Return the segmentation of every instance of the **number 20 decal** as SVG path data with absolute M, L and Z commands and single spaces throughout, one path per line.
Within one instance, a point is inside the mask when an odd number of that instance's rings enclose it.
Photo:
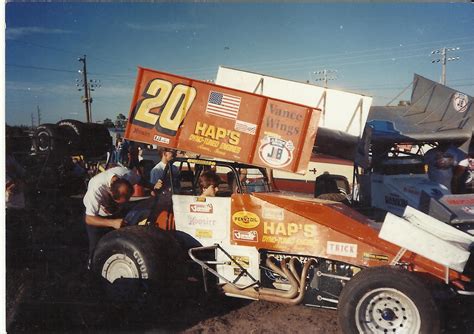
M 155 127 L 160 132 L 165 134 L 174 136 L 183 120 L 190 108 L 196 96 L 196 88 L 180 84 L 173 86 L 171 82 L 161 79 L 153 79 L 148 84 L 143 95 L 145 98 L 135 107 L 132 123 L 148 128 Z M 160 108 L 160 112 L 153 112 L 150 110 Z

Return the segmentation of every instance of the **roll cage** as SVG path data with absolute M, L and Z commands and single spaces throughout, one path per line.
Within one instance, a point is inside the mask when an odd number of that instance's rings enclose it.
M 202 173 L 207 170 L 214 170 L 221 179 L 221 183 L 219 186 L 219 190 L 216 194 L 217 197 L 225 197 L 230 196 L 234 193 L 271 192 L 274 188 L 269 179 L 266 169 L 251 165 L 240 163 L 224 161 L 195 158 L 187 158 L 179 157 L 170 161 L 167 166 L 164 179 L 171 183 L 171 194 L 190 195 L 199 195 L 200 191 L 199 186 L 199 178 Z M 257 179 L 254 178 L 253 181 L 243 182 L 241 178 L 242 170 L 251 170 L 256 171 L 262 176 Z M 258 188 L 255 183 L 258 179 Z M 171 168 L 171 166 L 176 166 L 176 168 Z

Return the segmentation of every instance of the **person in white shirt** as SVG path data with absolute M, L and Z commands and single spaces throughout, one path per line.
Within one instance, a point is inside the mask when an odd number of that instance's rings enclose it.
M 83 203 L 85 207 L 85 218 L 86 228 L 89 240 L 89 262 L 92 257 L 96 244 L 103 235 L 113 229 L 118 229 L 124 225 L 123 214 L 120 209 L 122 205 L 129 201 L 133 193 L 133 185 L 138 183 L 141 177 L 139 171 L 135 169 L 129 169 L 125 167 L 114 167 L 94 176 L 89 182 L 87 191 L 83 199 Z M 155 190 L 161 188 L 161 181 L 154 185 Z
M 464 193 L 473 193 L 474 175 L 474 152 L 471 151 L 466 158 L 460 161 L 456 169 L 455 174 L 457 182 L 457 193 L 463 194 Z
M 463 158 L 464 160 L 463 152 L 452 145 L 443 143 L 438 145 L 439 146 L 430 150 L 424 155 L 424 160 L 428 167 L 428 175 L 429 179 L 446 187 L 450 192 L 453 179 L 453 175 L 454 169 Z

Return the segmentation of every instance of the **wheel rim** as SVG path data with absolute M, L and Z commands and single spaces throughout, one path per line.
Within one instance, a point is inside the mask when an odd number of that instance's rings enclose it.
M 114 254 L 108 258 L 105 262 L 103 266 L 102 272 L 102 276 L 106 279 L 113 284 L 116 279 L 125 278 L 139 278 L 139 272 L 138 268 L 134 262 L 131 258 L 124 254 Z
M 367 293 L 361 298 L 356 307 L 356 325 L 359 332 L 364 333 L 419 333 L 421 322 L 420 314 L 414 302 L 406 295 L 398 290 L 390 288 L 378 288 Z
M 50 136 L 45 132 L 41 132 L 37 135 L 39 144 L 38 147 L 40 151 L 45 151 L 49 149 L 50 145 Z

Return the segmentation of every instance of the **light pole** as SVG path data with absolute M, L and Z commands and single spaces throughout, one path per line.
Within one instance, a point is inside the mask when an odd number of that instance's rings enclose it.
M 440 57 L 441 58 L 431 60 L 431 63 L 441 63 L 442 67 L 442 71 L 441 82 L 444 85 L 446 85 L 446 65 L 448 61 L 455 61 L 460 59 L 460 57 L 447 57 L 447 53 L 449 52 L 456 51 L 460 49 L 459 47 L 455 47 L 449 48 L 444 47 L 441 49 L 431 51 L 431 55 L 439 55 Z
M 328 79 L 329 80 L 336 80 L 338 76 L 334 75 L 337 73 L 337 70 L 325 69 L 322 70 L 320 70 L 312 72 L 312 74 L 318 76 L 313 80 L 316 81 L 324 81 L 324 87 L 327 88 Z

